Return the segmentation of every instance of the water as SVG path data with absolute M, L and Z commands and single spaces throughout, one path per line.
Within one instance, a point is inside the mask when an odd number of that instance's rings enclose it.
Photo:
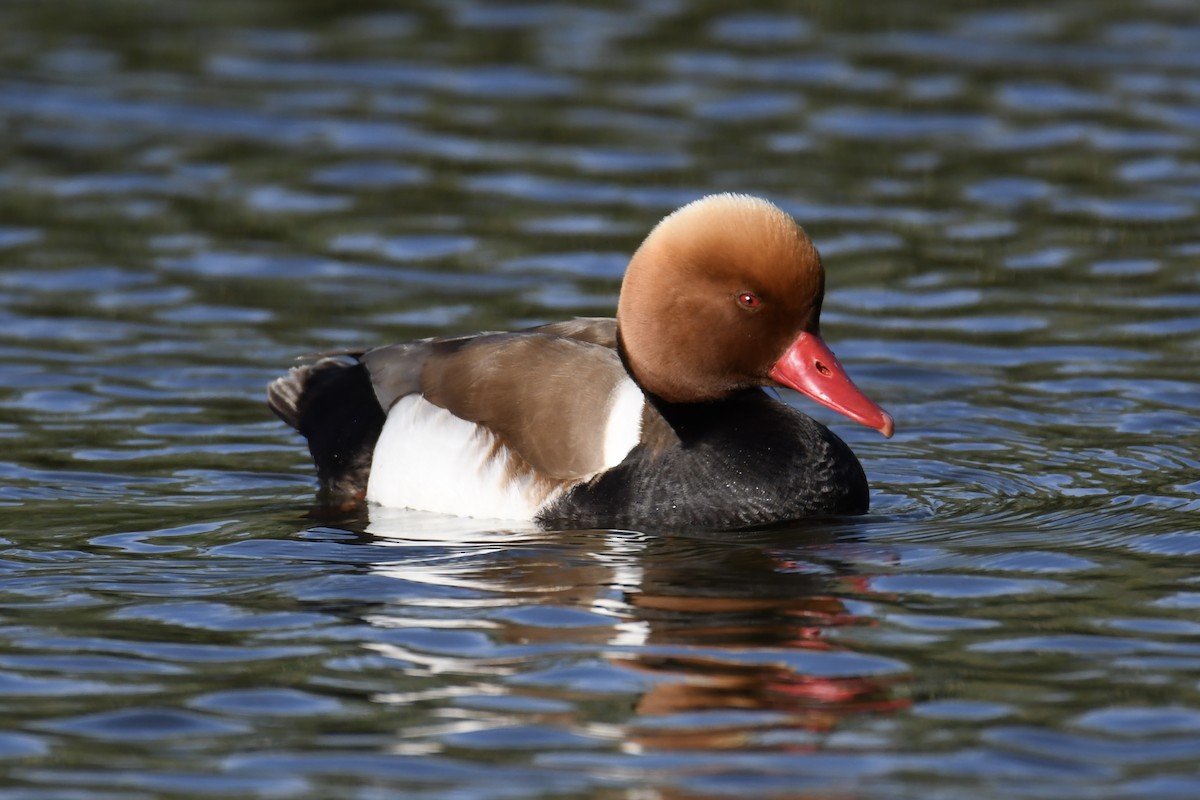
M 1190 2 L 933 3 L 754 5 L 673 2 L 504 5 L 487 3 L 128 2 L 9 3 L 0 8 L 0 672 L 0 797 L 603 797 L 1194 797 L 1200 794 L 1200 527 L 1200 272 L 1200 23 Z M 892 442 L 791 396 L 857 450 L 872 481 L 874 513 L 860 519 L 733 536 L 642 532 L 489 530 L 476 523 L 405 513 L 353 519 L 311 517 L 314 479 L 302 443 L 264 409 L 263 386 L 302 353 L 611 312 L 626 257 L 661 214 L 706 192 L 761 193 L 795 214 L 822 249 L 830 276 L 823 332 L 857 382 L 897 417 Z

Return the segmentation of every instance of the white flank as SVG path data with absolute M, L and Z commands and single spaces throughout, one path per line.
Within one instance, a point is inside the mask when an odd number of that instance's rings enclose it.
M 550 498 L 530 477 L 509 478 L 504 450 L 493 456 L 494 435 L 481 426 L 462 419 L 416 395 L 409 395 L 396 402 L 389 412 L 375 448 L 366 499 L 383 506 L 429 511 L 460 516 L 512 520 L 531 520 L 539 507 Z
M 642 423 L 642 415 L 645 399 L 643 392 L 632 379 L 625 377 L 612 392 L 605 429 L 603 457 L 606 469 L 618 465 L 638 443 L 640 439 Z

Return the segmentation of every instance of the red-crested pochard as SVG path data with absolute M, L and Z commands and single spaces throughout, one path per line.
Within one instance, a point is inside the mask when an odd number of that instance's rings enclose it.
M 616 318 L 578 319 L 515 332 L 428 339 L 320 360 L 294 369 L 268 386 L 268 403 L 276 414 L 307 437 L 326 503 L 346 509 L 365 502 L 466 516 L 533 521 L 545 527 L 693 527 L 728 529 L 782 522 L 809 516 L 864 513 L 870 502 L 866 477 L 854 453 L 826 427 L 763 391 L 763 387 L 784 385 L 890 437 L 892 418 L 856 388 L 818 334 L 825 275 L 817 249 L 793 219 L 765 199 L 723 193 L 698 200 L 664 217 L 635 252 L 624 276 Z

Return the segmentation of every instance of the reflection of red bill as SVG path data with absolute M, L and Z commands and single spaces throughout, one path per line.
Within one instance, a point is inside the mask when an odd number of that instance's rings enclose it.
M 795 698 L 803 698 L 817 703 L 846 705 L 853 704 L 853 711 L 874 710 L 886 710 L 905 707 L 911 702 L 906 698 L 878 697 L 881 693 L 890 690 L 890 685 L 878 679 L 864 678 L 826 678 L 793 676 L 789 679 L 769 682 L 769 690 Z

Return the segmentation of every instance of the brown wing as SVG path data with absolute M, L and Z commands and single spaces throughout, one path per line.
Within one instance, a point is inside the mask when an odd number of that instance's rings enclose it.
M 615 351 L 615 321 L 598 319 L 566 322 L 520 332 L 416 342 L 377 349 L 362 355 L 381 405 L 387 410 L 401 396 L 418 391 L 429 401 L 466 420 L 485 425 L 538 473 L 556 479 L 578 479 L 605 468 L 603 458 L 605 427 L 612 392 L 627 375 Z
M 582 317 L 564 321 L 529 329 L 529 332 L 538 332 L 561 336 L 600 345 L 607 348 L 615 350 L 617 345 L 616 341 L 617 325 L 615 318 L 590 317 Z

